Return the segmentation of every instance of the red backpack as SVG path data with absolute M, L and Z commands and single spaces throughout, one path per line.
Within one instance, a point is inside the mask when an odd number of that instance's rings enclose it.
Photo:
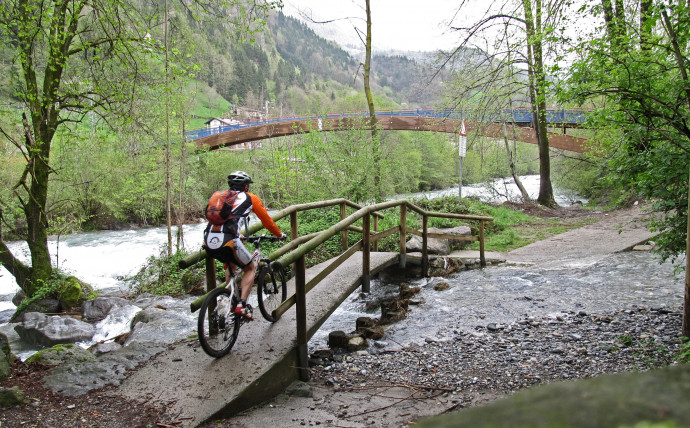
M 232 213 L 233 204 L 239 192 L 234 190 L 225 190 L 223 191 L 217 191 L 213 193 L 205 210 L 205 216 L 210 223 L 214 225 L 221 225 L 233 218 Z

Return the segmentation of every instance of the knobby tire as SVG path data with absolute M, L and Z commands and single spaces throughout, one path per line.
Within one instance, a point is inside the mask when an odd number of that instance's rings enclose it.
M 267 265 L 263 265 L 259 270 L 257 294 L 259 308 L 264 318 L 270 322 L 274 322 L 278 319 L 273 315 L 273 311 L 287 298 L 287 286 L 284 272 L 282 268 L 272 269 Z
M 237 338 L 240 327 L 240 316 L 233 313 L 233 309 L 232 294 L 230 290 L 223 287 L 212 290 L 204 300 L 200 309 L 198 321 L 198 335 L 201 346 L 206 353 L 212 357 L 219 358 L 229 353 Z

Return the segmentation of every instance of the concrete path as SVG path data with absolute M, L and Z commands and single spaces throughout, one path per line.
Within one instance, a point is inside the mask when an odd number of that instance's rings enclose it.
M 181 423 L 175 426 L 193 427 L 215 417 L 231 415 L 271 398 L 280 393 L 297 378 L 296 326 L 295 309 L 294 305 L 278 322 L 272 324 L 265 321 L 256 310 L 257 319 L 242 326 L 237 341 L 229 355 L 219 359 L 207 356 L 200 347 L 196 338 L 173 345 L 133 373 L 118 389 L 117 393 L 126 398 L 166 405 L 168 415 Z M 307 294 L 307 321 L 308 335 L 312 335 L 330 315 L 361 283 L 356 273 L 362 269 L 361 253 L 356 253 Z M 371 263 L 372 275 L 393 264 L 398 263 L 399 253 L 371 253 Z M 323 269 L 321 264 L 308 270 L 306 276 L 307 282 Z
M 510 264 L 519 264 L 538 265 L 544 268 L 574 267 L 591 265 L 611 254 L 628 250 L 653 238 L 655 235 L 646 228 L 643 221 L 649 218 L 649 214 L 641 211 L 639 207 L 634 207 L 605 214 L 603 219 L 595 223 L 538 241 L 505 254 L 506 262 Z

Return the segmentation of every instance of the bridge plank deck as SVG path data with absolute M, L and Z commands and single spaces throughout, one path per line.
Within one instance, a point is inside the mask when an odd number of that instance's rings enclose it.
M 119 388 L 118 393 L 126 398 L 163 404 L 168 407 L 168 412 L 188 427 L 196 426 L 211 418 L 235 413 L 264 401 L 278 394 L 297 377 L 296 362 L 296 321 L 294 305 L 278 322 L 271 324 L 262 319 L 258 309 L 254 312 L 258 320 L 243 325 L 232 353 L 218 360 L 207 356 L 199 346 L 197 339 L 191 339 L 175 344 L 132 374 Z M 359 286 L 362 266 L 362 252 L 357 252 L 307 294 L 307 326 L 310 338 L 338 306 Z M 400 260 L 398 253 L 371 252 L 372 275 Z M 307 269 L 306 276 L 307 281 L 315 276 L 328 262 Z M 294 281 L 289 281 L 290 290 L 294 290 Z

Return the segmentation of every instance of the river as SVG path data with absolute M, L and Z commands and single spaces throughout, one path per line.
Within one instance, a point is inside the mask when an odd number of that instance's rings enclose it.
M 411 285 L 421 287 L 422 291 L 418 297 L 420 304 L 411 307 L 411 312 L 424 313 L 424 316 L 410 316 L 387 329 L 385 349 L 409 343 L 439 338 L 449 332 L 438 328 L 450 321 L 456 330 L 473 331 L 478 325 L 509 323 L 522 316 L 554 316 L 581 311 L 597 311 L 636 305 L 656 307 L 677 307 L 682 305 L 683 281 L 675 277 L 671 263 L 659 263 L 653 254 L 644 252 L 627 252 L 613 255 L 595 263 L 561 268 L 524 267 L 503 265 L 456 273 L 448 278 L 426 278 L 411 280 Z M 65 271 L 75 274 L 101 291 L 121 290 L 126 286 L 123 279 L 137 272 L 149 257 L 161 252 L 168 237 L 165 227 L 134 230 L 81 233 L 62 237 L 59 246 L 56 239 L 49 240 L 55 263 Z M 397 285 L 373 281 L 371 294 L 364 299 L 356 292 L 340 306 L 308 344 L 312 350 L 325 347 L 328 333 L 334 330 L 354 331 L 354 322 L 358 316 L 378 317 L 378 312 L 372 302 L 397 292 Z M 2 272 L 0 279 L 0 311 L 14 310 L 11 297 L 19 289 L 8 272 Z M 188 249 L 200 245 L 204 223 L 184 226 Z M 495 200 L 496 191 L 479 192 L 478 187 L 463 187 L 463 196 L 476 192 L 486 199 Z M 531 193 L 538 193 L 538 177 L 524 177 L 524 183 Z M 458 188 L 413 195 L 431 197 L 447 194 L 456 194 Z M 25 259 L 29 259 L 23 243 L 12 243 L 10 247 Z M 433 285 L 440 280 L 448 281 L 450 288 L 443 292 L 434 291 Z M 574 199 L 556 191 L 560 205 L 565 205 Z
M 134 274 L 145 264 L 148 258 L 159 254 L 164 250 L 167 240 L 167 229 L 162 227 L 119 231 L 104 231 L 74 234 L 63 236 L 59 239 L 51 237 L 49 245 L 54 264 L 64 272 L 75 275 L 102 292 L 126 289 L 125 278 Z M 508 179 L 481 185 L 463 186 L 463 196 L 476 196 L 487 201 L 497 201 L 506 200 L 506 196 L 512 200 L 517 198 L 516 186 Z M 0 266 L 0 312 L 15 309 L 10 299 L 19 289 L 14 279 L 4 268 Z M 202 232 L 206 223 L 184 225 L 187 249 L 200 248 Z M 426 197 L 431 198 L 459 193 L 457 187 L 437 191 L 395 196 L 392 199 L 418 197 Z M 520 177 L 532 198 L 537 196 L 539 185 L 539 176 L 534 175 Z M 26 262 L 29 260 L 28 248 L 24 242 L 15 242 L 7 244 L 17 257 Z M 568 205 L 577 199 L 558 189 L 554 189 L 557 201 L 562 205 Z

